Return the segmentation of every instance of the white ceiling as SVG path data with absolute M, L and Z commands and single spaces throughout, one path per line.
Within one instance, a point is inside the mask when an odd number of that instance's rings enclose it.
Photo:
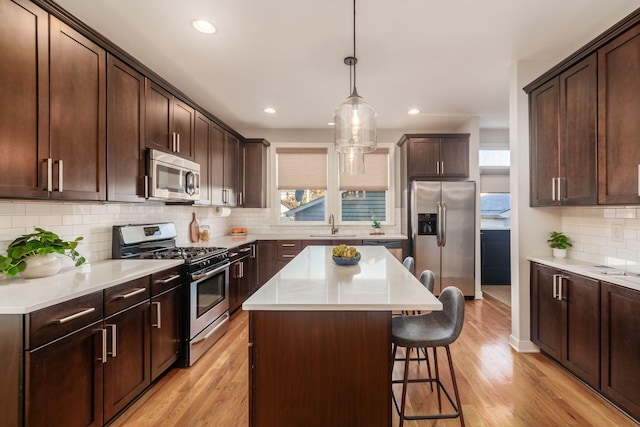
M 349 95 L 349 69 L 342 60 L 352 53 L 353 2 L 349 0 L 56 0 L 60 5 L 142 62 L 212 113 L 236 129 L 326 128 L 335 107 Z M 563 59 L 638 7 L 638 0 L 358 0 L 357 5 L 357 92 L 378 111 L 378 127 L 384 129 L 419 129 L 436 123 L 461 121 L 470 116 L 479 116 L 481 127 L 505 127 L 508 122 L 508 66 L 516 60 L 548 61 L 551 66 Z M 215 35 L 203 35 L 193 30 L 189 23 L 196 18 L 206 18 L 219 28 Z M 407 115 L 409 108 L 419 108 L 422 112 L 414 117 Z M 262 111 L 268 105 L 278 112 L 269 116 Z

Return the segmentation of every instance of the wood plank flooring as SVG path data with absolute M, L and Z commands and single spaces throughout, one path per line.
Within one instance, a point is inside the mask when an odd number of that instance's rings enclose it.
M 538 427 L 563 426 L 597 427 L 608 426 L 638 426 L 634 422 L 544 355 L 540 354 L 521 354 L 512 350 L 508 343 L 510 331 L 510 308 L 489 296 L 482 300 L 466 302 L 465 324 L 461 336 L 451 347 L 466 425 L 471 427 L 480 426 Z M 247 313 L 240 311 L 233 315 L 229 331 L 190 369 L 173 369 L 158 381 L 147 393 L 116 419 L 112 426 L 248 426 L 248 390 Z M 410 386 L 408 394 L 408 413 L 433 408 L 435 397 L 426 384 Z M 458 419 L 432 421 L 428 420 L 404 422 L 407 427 L 433 426 L 437 427 L 460 426 Z M 442 379 L 445 385 L 450 384 L 444 350 L 438 355 Z M 426 372 L 425 364 L 413 362 L 410 376 Z M 401 378 L 403 365 L 397 362 L 393 378 Z M 398 426 L 398 418 L 394 411 L 393 426 Z M 394 386 L 395 393 L 400 396 L 400 386 Z M 443 403 L 443 411 L 450 409 Z

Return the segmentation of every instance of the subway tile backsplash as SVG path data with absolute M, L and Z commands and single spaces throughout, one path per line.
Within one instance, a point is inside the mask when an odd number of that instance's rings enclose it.
M 189 236 L 189 225 L 194 211 L 200 225 L 209 225 L 212 238 L 224 236 L 229 233 L 232 227 L 246 227 L 251 234 L 297 235 L 329 232 L 329 224 L 325 228 L 317 227 L 271 227 L 271 209 L 251 209 L 245 208 L 233 209 L 229 217 L 217 217 L 213 207 L 201 207 L 169 205 L 159 202 L 147 202 L 143 204 L 113 204 L 7 200 L 0 202 L 0 253 L 4 255 L 7 245 L 20 235 L 33 232 L 35 227 L 41 227 L 54 232 L 67 241 L 80 236 L 84 238 L 77 250 L 90 261 L 95 262 L 111 258 L 112 225 L 152 223 L 150 222 L 175 222 L 178 233 L 177 244 L 183 246 L 190 245 Z M 340 233 L 369 233 L 369 226 L 340 226 Z M 383 230 L 388 234 L 399 234 L 400 226 L 383 226 Z M 400 218 L 400 210 L 396 209 L 396 218 Z M 71 264 L 70 260 L 64 262 Z
M 562 231 L 569 236 L 574 246 L 568 250 L 568 257 L 595 263 L 614 266 L 637 272 L 640 272 L 640 214 L 637 207 L 583 207 L 562 207 Z

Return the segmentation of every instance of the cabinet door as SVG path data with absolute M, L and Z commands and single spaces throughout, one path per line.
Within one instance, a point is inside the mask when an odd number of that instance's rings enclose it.
M 127 405 L 150 384 L 150 365 L 149 310 L 150 304 L 148 300 L 104 320 L 104 326 L 107 330 L 108 353 L 107 362 L 104 366 L 104 421 L 108 421 Z
M 277 262 L 276 241 L 269 241 L 265 240 L 263 241 L 258 241 L 257 246 L 257 273 L 258 281 L 257 285 L 259 289 L 264 284 L 277 273 Z
M 61 339 L 39 348 L 25 353 L 25 426 L 103 426 L 102 404 L 103 396 L 103 375 L 102 320 Z
M 249 208 L 266 208 L 266 190 L 267 180 L 266 176 L 267 164 L 267 147 L 261 142 L 241 142 L 240 177 L 239 187 L 241 192 L 241 206 Z
M 558 361 L 562 361 L 562 341 L 563 337 L 562 318 L 562 303 L 554 297 L 554 275 L 559 274 L 557 270 L 552 269 L 535 264 L 531 265 L 531 335 L 532 341 L 538 345 L 542 350 Z
M 237 206 L 238 179 L 239 159 L 239 139 L 227 132 L 225 138 L 224 161 L 224 178 L 225 204 L 229 206 Z
M 229 312 L 231 313 L 235 311 L 241 304 L 240 299 L 241 273 L 241 265 L 242 261 L 232 262 L 229 268 Z
M 530 206 L 549 206 L 558 204 L 554 178 L 560 177 L 559 166 L 559 133 L 560 129 L 559 78 L 556 77 L 530 93 Z
M 132 202 L 144 202 L 144 134 L 144 76 L 109 54 L 107 65 L 107 161 L 108 170 L 107 200 L 111 201 Z
M 193 160 L 194 156 L 194 136 L 195 110 L 185 103 L 172 97 L 173 119 L 171 130 L 176 136 L 176 154 L 188 159 Z
M 171 152 L 174 150 L 173 143 L 173 139 L 170 128 L 170 124 L 173 120 L 171 104 L 172 100 L 172 95 L 149 79 L 146 79 L 145 98 L 145 147 L 161 150 L 167 152 Z
M 640 204 L 639 176 L 640 160 L 640 122 L 638 118 L 640 114 L 640 61 L 640 26 L 639 24 L 598 51 L 598 204 Z
M 0 2 L 0 52 L 2 52 L 2 63 L 12 66 L 0 66 L 0 139 L 0 197 L 49 198 L 46 189 L 47 169 L 46 160 L 49 156 L 49 119 L 48 14 L 29 1 L 16 0 Z
M 255 287 L 253 279 L 254 262 L 253 258 L 248 257 L 242 261 L 242 265 L 241 280 L 239 288 L 239 304 L 241 305 L 253 292 Z
M 53 198 L 77 200 L 106 200 L 106 52 L 88 39 L 55 18 L 50 16 L 50 138 L 51 157 L 54 163 L 53 172 L 54 191 L 49 195 Z
M 633 326 L 637 324 L 637 318 L 640 311 L 640 292 L 603 282 L 602 287 L 602 378 L 601 389 L 602 393 L 617 405 L 629 412 L 635 419 L 640 419 L 640 367 L 640 358 L 637 353 L 640 348 L 640 328 Z
M 562 205 L 597 205 L 597 163 L 596 159 L 597 143 L 596 139 L 597 125 L 597 56 L 593 54 L 560 75 L 560 104 L 561 110 L 560 131 L 560 168 L 561 186 L 560 197 Z
M 562 299 L 563 313 L 563 329 L 566 335 L 563 341 L 562 362 L 570 371 L 596 389 L 600 386 L 600 286 L 599 281 L 580 276 L 564 273 L 559 291 Z
M 409 146 L 408 151 L 408 175 L 411 177 L 437 177 L 439 169 L 438 163 L 440 160 L 440 138 L 413 138 L 408 141 Z
M 197 205 L 211 205 L 210 169 L 210 145 L 212 122 L 200 112 L 196 112 L 194 135 L 195 142 L 194 151 L 194 161 L 200 165 L 200 200 L 194 203 Z
M 223 196 L 224 184 L 224 165 L 225 159 L 224 155 L 225 137 L 225 131 L 215 125 L 211 127 L 210 146 L 210 178 L 211 204 L 217 206 L 223 206 L 224 204 Z
M 151 348 L 151 381 L 155 380 L 158 376 L 164 372 L 180 358 L 181 354 L 182 330 L 182 287 L 176 287 L 160 295 L 153 297 L 151 301 L 152 307 Z
M 450 138 L 442 138 L 440 144 L 440 175 L 443 177 L 452 177 L 461 178 L 469 176 L 469 141 L 467 137 L 454 137 Z

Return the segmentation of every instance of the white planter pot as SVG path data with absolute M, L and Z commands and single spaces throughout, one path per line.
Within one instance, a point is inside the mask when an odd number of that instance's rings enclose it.
M 49 253 L 51 254 L 33 255 L 25 259 L 26 266 L 25 270 L 21 272 L 22 277 L 29 279 L 52 276 L 58 273 L 62 266 L 62 260 L 56 253 Z
M 553 253 L 553 257 L 558 258 L 566 258 L 566 249 L 564 249 L 552 248 Z

